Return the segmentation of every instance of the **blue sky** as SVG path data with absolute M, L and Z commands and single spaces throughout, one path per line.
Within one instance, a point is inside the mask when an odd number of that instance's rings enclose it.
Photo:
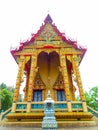
M 0 3 L 0 84 L 3 82 L 7 84 L 8 85 L 15 86 L 16 79 L 17 75 L 18 67 L 10 53 L 10 47 L 13 46 L 18 46 L 20 41 L 27 39 L 31 36 L 31 33 L 35 33 L 39 29 L 48 13 L 50 14 L 53 20 L 53 21 L 57 27 L 61 32 L 65 33 L 66 36 L 72 39 L 77 40 L 78 44 L 82 45 L 87 47 L 87 51 L 81 63 L 80 68 L 81 76 L 83 84 L 84 90 L 87 90 L 91 88 L 91 87 L 98 86 L 98 69 L 97 65 L 98 61 L 98 53 L 97 49 L 98 39 L 98 13 L 97 0 L 44 0 L 1 0 Z

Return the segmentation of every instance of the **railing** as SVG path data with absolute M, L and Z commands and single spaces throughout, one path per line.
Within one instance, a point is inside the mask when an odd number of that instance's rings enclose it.
M 27 106 L 27 102 L 17 102 L 16 107 L 16 112 L 26 112 Z
M 67 101 L 66 103 L 66 101 L 56 102 L 58 101 L 54 102 L 54 110 L 57 111 L 68 111 Z M 31 105 L 31 112 L 36 111 L 44 111 L 44 102 L 32 102 Z M 73 101 L 72 103 L 71 101 L 72 112 L 77 111 L 83 111 L 82 102 Z M 16 105 L 16 112 L 26 112 L 27 106 L 27 102 L 18 102 Z
M 68 111 L 67 104 L 67 102 L 63 101 L 61 102 L 55 102 L 54 107 L 55 112 L 64 112 Z
M 91 112 L 97 119 L 98 117 L 98 111 L 96 111 L 90 107 L 89 106 L 87 107 L 89 112 Z
M 1 120 L 3 120 L 6 116 L 7 114 L 11 112 L 11 108 L 10 108 L 4 112 L 1 113 Z
M 76 112 L 80 111 L 84 111 L 83 110 L 82 102 L 79 102 L 75 101 L 71 103 L 72 109 L 72 111 L 78 111 Z
M 44 102 L 33 102 L 31 103 L 31 107 L 32 111 L 34 109 L 44 109 Z
M 67 103 L 69 103 L 65 101 L 57 102 L 58 101 L 54 102 L 54 111 L 57 112 L 68 112 L 68 107 Z M 44 112 L 44 102 L 32 102 L 31 105 L 31 112 Z M 82 102 L 80 101 L 74 101 L 70 102 L 71 104 L 72 112 L 79 112 L 83 111 L 83 109 Z M 14 112 L 19 113 L 23 113 L 21 112 L 25 113 L 27 110 L 27 102 L 17 102 L 16 107 L 16 111 Z M 92 113 L 97 119 L 98 117 L 98 111 L 96 111 L 90 107 L 88 105 L 88 111 Z M 1 114 L 1 120 L 3 120 L 6 116 L 7 114 L 11 112 L 11 108 L 6 111 L 2 113 Z

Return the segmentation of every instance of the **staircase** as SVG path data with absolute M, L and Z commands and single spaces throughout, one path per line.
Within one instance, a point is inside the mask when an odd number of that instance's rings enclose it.
M 1 112 L 0 119 L 1 121 L 7 117 L 5 116 L 11 112 L 11 108 L 9 108 L 9 109 L 2 113 Z
M 87 109 L 88 107 L 88 112 L 91 112 L 97 119 L 98 117 L 98 111 L 96 111 L 90 107 L 88 105 Z
M 87 109 L 88 107 L 88 111 L 94 115 L 93 119 L 96 123 L 98 126 L 98 111 L 96 111 L 90 107 L 88 105 Z

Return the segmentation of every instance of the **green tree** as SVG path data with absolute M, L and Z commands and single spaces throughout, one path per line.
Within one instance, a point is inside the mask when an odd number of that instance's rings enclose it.
M 13 99 L 14 89 L 14 87 L 12 86 L 7 86 L 6 84 L 2 83 L 0 86 L 0 96 L 1 106 L 1 110 L 5 110 L 4 111 L 11 107 Z M 20 103 L 23 99 L 22 98 L 22 94 L 19 94 L 18 100 Z
M 96 110 L 98 109 L 98 86 L 92 88 L 88 91 L 90 92 L 85 92 L 85 94 L 87 105 L 91 107 Z
M 12 103 L 12 99 L 14 90 L 14 88 L 10 86 L 9 88 L 6 84 L 2 83 L 0 86 L 0 94 L 1 106 L 1 110 L 5 110 L 4 111 L 11 107 Z
M 8 90 L 5 88 L 1 90 L 0 89 L 1 101 L 1 109 L 5 111 L 6 110 L 11 107 L 12 103 L 12 93 Z
M 2 83 L 0 86 L 0 90 L 6 88 L 7 88 L 6 84 Z

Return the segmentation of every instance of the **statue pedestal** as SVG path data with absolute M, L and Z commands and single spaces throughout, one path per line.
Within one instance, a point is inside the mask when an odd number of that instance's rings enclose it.
M 46 100 L 44 102 L 44 115 L 45 115 L 42 122 L 42 130 L 57 130 L 57 126 L 58 128 L 57 124 L 56 119 L 54 115 L 54 102 L 51 98 L 50 94 L 48 91 L 48 96 Z

